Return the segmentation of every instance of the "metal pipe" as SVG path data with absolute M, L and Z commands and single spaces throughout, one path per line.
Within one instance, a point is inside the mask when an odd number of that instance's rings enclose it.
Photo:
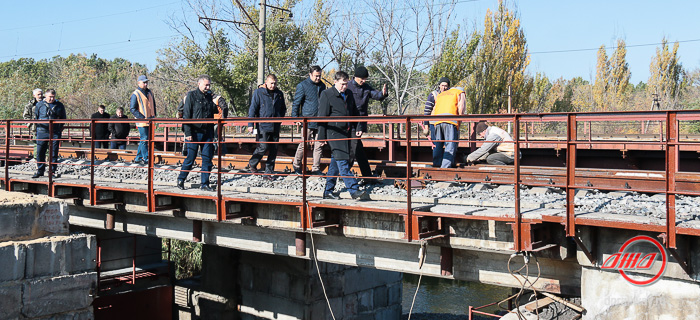
M 90 151 L 91 156 L 90 161 L 90 187 L 88 192 L 90 197 L 89 201 L 90 205 L 96 205 L 97 198 L 96 195 L 97 191 L 95 189 L 94 169 L 95 161 L 95 142 L 94 140 L 95 120 L 90 120 L 90 128 L 92 135 L 91 134 Z M 112 230 L 114 226 L 113 223 L 113 215 L 112 218 Z M 109 220 L 109 213 L 108 215 L 108 222 Z
M 296 232 L 295 235 L 295 239 L 296 255 L 299 256 L 306 256 L 306 234 L 303 232 Z
M 441 247 L 440 259 L 441 275 L 444 276 L 451 276 L 453 273 L 453 248 L 449 247 Z
M 105 229 L 109 230 L 113 230 L 115 226 L 115 218 L 114 214 L 110 212 L 106 212 L 105 227 Z
M 523 237 L 523 229 L 521 212 L 520 207 L 520 189 L 519 185 L 520 179 L 519 134 L 519 119 L 518 115 L 515 115 L 513 121 L 514 158 L 514 200 L 515 202 L 514 206 L 515 222 L 514 235 L 515 251 L 521 251 L 531 249 L 525 246 Z M 527 239 L 527 243 L 530 243 L 530 239 Z
M 307 138 L 308 123 L 305 117 L 302 124 L 302 169 L 302 192 L 301 215 L 301 226 L 302 230 L 307 230 L 305 229 L 310 228 L 313 222 L 313 218 L 308 216 L 307 203 L 307 175 L 306 171 L 307 167 L 307 158 L 306 154 Z M 299 245 L 297 242 L 297 255 L 299 255 Z M 299 236 L 297 233 L 297 241 Z
M 201 242 L 202 240 L 202 221 L 200 220 L 193 220 L 193 241 L 196 242 Z
M 411 118 L 410 116 L 405 119 L 407 132 L 406 137 L 406 179 L 407 201 L 406 229 L 408 241 L 417 240 L 413 238 L 417 232 L 415 229 L 419 226 L 414 225 L 412 208 L 411 199 L 411 191 L 412 193 L 411 184 L 412 169 L 411 158 L 411 141 L 410 130 Z
M 225 207 L 225 203 L 223 200 L 221 187 L 222 185 L 221 173 L 222 169 L 222 154 L 221 149 L 222 133 L 221 135 L 223 122 L 220 117 L 217 121 L 217 128 L 216 132 L 217 138 L 217 181 L 216 185 L 217 199 L 216 206 L 217 204 L 217 220 L 220 221 L 226 220 L 226 215 L 227 211 Z M 223 117 L 223 113 L 221 116 Z

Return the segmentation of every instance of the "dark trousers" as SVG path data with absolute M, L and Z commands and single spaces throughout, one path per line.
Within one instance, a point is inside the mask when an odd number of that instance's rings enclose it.
M 49 148 L 49 133 L 41 129 L 37 131 L 37 152 L 36 156 L 37 160 L 37 172 L 40 174 L 44 174 L 46 169 L 46 154 Z M 61 133 L 54 133 L 53 136 L 51 158 L 51 162 L 55 162 L 58 158 L 60 142 L 58 139 L 61 139 Z M 57 164 L 53 163 L 50 170 L 55 174 L 57 169 Z
M 258 163 L 260 162 L 265 153 L 269 150 L 268 156 L 266 162 L 265 173 L 274 173 L 274 169 L 275 161 L 277 154 L 278 145 L 275 143 L 279 141 L 279 132 L 263 132 L 258 135 L 256 140 L 259 142 L 249 162 L 249 168 L 257 168 Z M 263 143 L 265 142 L 274 142 L 272 143 Z
M 497 165 L 510 165 L 514 163 L 514 158 L 509 157 L 509 156 L 502 152 L 496 152 L 487 156 L 486 160 L 488 164 Z
M 185 180 L 187 177 L 193 165 L 200 147 L 202 151 L 201 154 L 202 161 L 201 174 L 201 185 L 209 185 L 209 180 L 210 172 L 212 169 L 213 145 L 214 134 L 211 129 L 205 132 L 193 132 L 191 139 L 191 143 L 187 143 L 186 145 L 188 149 L 187 156 L 182 165 L 178 180 Z M 197 142 L 209 142 L 207 143 L 195 143 Z
M 364 149 L 361 139 L 355 139 L 350 141 L 350 154 L 351 158 L 349 162 L 349 167 L 352 168 L 356 160 L 360 169 L 362 177 L 372 177 L 372 172 L 366 155 Z M 351 138 L 356 138 L 356 132 L 353 130 L 351 134 Z
M 96 148 L 102 148 L 107 149 L 109 146 L 109 141 L 93 141 L 95 149 Z M 106 138 L 96 138 L 94 139 L 101 140 L 107 140 L 110 138 L 108 137 Z
M 332 176 L 343 176 L 343 178 L 346 188 L 351 195 L 356 193 L 358 191 L 358 187 L 357 180 L 355 179 L 350 171 L 349 164 L 349 160 L 337 160 L 332 156 L 330 164 L 328 168 L 325 189 L 324 193 L 328 194 L 333 192 L 338 178 Z
M 126 148 L 126 141 L 111 141 L 110 145 L 110 149 L 120 149 L 125 150 Z

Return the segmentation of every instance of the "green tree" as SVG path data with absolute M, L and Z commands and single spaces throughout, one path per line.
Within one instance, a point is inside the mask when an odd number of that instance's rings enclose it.
M 647 90 L 648 95 L 657 94 L 661 105 L 661 109 L 675 109 L 685 85 L 685 73 L 677 55 L 679 45 L 677 41 L 671 49 L 666 38 L 663 37 L 661 47 L 657 48 L 655 56 L 652 59 L 650 66 L 650 76 L 648 81 Z
M 473 57 L 480 39 L 478 33 L 474 32 L 466 39 L 460 38 L 460 29 L 453 30 L 443 44 L 438 58 L 429 70 L 428 75 L 429 83 L 435 82 L 442 77 L 447 77 L 455 84 L 460 82 L 466 78 L 474 69 Z
M 512 87 L 513 107 L 520 111 L 526 111 L 530 109 L 529 99 L 533 84 L 533 78 L 525 76 L 525 70 L 530 61 L 525 37 L 516 11 L 508 8 L 503 1 L 499 1 L 498 12 L 487 11 L 484 24 L 484 31 L 475 54 L 475 69 L 465 81 L 465 88 L 467 92 L 467 104 L 471 113 L 491 113 L 506 109 L 508 86 Z

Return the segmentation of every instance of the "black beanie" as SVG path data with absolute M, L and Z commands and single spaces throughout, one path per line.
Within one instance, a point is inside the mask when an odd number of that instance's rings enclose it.
M 364 79 L 369 77 L 369 75 L 368 71 L 364 66 L 360 66 L 355 69 L 354 76 L 360 78 Z
M 448 84 L 448 88 L 450 85 L 450 81 L 447 77 L 443 77 L 439 79 L 438 84 L 438 85 L 444 82 L 446 82 Z

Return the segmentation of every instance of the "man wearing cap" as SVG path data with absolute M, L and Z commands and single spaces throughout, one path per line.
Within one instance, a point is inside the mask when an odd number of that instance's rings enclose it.
M 444 142 L 437 142 L 433 154 L 433 164 L 441 163 L 441 168 L 450 168 L 454 166 L 457 149 L 458 145 L 460 121 L 439 120 L 441 121 L 435 121 L 435 140 Z M 431 114 L 433 115 L 446 116 L 463 115 L 466 111 L 466 98 L 464 90 L 459 87 L 455 87 L 438 94 L 435 104 Z M 443 145 L 438 144 L 444 144 L 444 150 Z
M 354 78 L 348 82 L 347 89 L 352 92 L 359 116 L 368 116 L 368 106 L 370 98 L 379 101 L 383 100 L 388 96 L 387 85 L 384 83 L 382 91 L 374 90 L 366 81 L 369 76 L 368 70 L 365 67 L 361 66 L 355 69 Z M 367 157 L 364 151 L 362 141 L 359 139 L 351 140 L 351 157 L 350 166 L 351 168 L 355 159 L 356 159 L 360 168 L 361 173 L 363 177 L 372 177 L 372 174 Z M 353 129 L 351 136 L 353 138 L 360 138 L 363 133 L 367 131 L 367 122 L 360 122 Z M 366 182 L 372 183 L 377 182 L 376 180 L 370 180 Z
M 132 94 L 130 98 L 130 110 L 136 119 L 150 119 L 156 117 L 156 103 L 151 90 L 147 88 L 149 80 L 145 75 L 140 75 L 137 80 L 138 87 Z M 138 129 L 140 140 L 134 162 L 135 163 L 143 165 L 147 164 L 149 155 L 148 152 L 149 124 L 140 122 L 136 124 Z
M 510 165 L 514 163 L 514 141 L 510 134 L 504 130 L 494 126 L 490 126 L 484 121 L 479 121 L 475 127 L 475 132 L 478 138 L 485 139 L 485 141 L 480 148 L 469 154 L 466 159 L 467 163 L 472 163 L 484 160 L 489 164 L 496 165 Z
M 423 133 L 426 137 L 429 135 L 433 145 L 433 167 L 441 167 L 442 156 L 438 156 L 437 152 L 443 152 L 444 142 L 436 142 L 435 133 L 435 129 L 434 124 L 428 121 L 424 121 L 423 126 Z M 436 99 L 438 95 L 446 90 L 450 87 L 450 81 L 447 77 L 443 77 L 439 79 L 437 90 L 432 91 L 428 96 L 425 106 L 424 111 L 424 115 L 431 115 L 434 108 Z

